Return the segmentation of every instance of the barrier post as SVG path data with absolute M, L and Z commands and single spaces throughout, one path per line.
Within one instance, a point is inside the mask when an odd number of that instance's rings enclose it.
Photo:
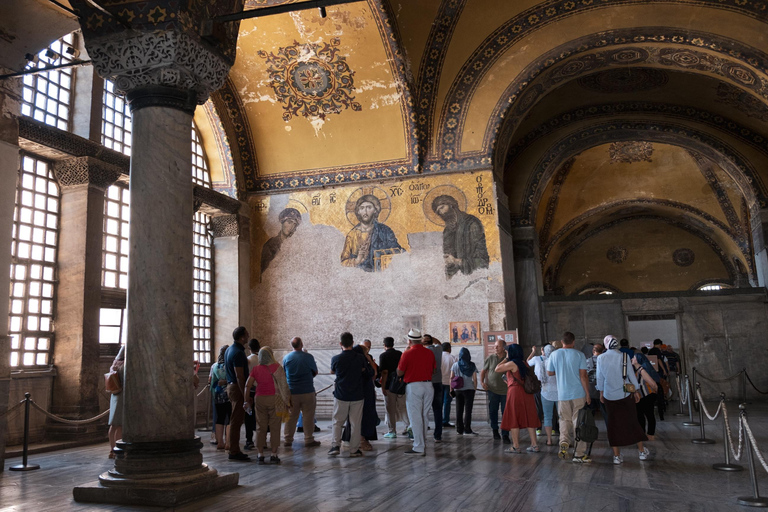
M 700 402 L 699 407 L 699 421 L 701 437 L 699 438 L 693 439 L 690 441 L 694 444 L 715 444 L 715 440 L 709 439 L 705 437 L 705 433 L 703 405 Z M 701 388 L 700 383 L 696 383 L 697 397 L 700 393 Z
M 684 411 L 684 407 L 682 397 L 682 388 L 680 374 L 676 374 L 676 382 L 678 394 L 679 408 L 681 410 L 673 415 L 677 417 L 686 416 L 686 414 Z
M 753 496 L 747 497 L 741 497 L 737 498 L 737 504 L 754 507 L 768 507 L 768 499 L 759 496 L 759 492 L 756 475 L 755 465 L 752 450 L 752 444 L 749 435 L 745 435 L 746 450 L 747 450 L 750 473 L 750 479 L 752 484 Z M 745 404 L 740 404 L 739 407 L 741 411 L 741 416 L 746 422 L 747 415 L 745 407 Z
M 23 450 L 23 455 L 22 464 L 9 467 L 10 471 L 28 471 L 40 469 L 40 466 L 36 464 L 28 464 L 28 452 L 29 430 L 30 405 L 31 399 L 31 394 L 28 392 L 25 393 L 25 410 L 24 427 Z
M 743 466 L 736 464 L 732 464 L 730 460 L 730 439 L 727 427 L 727 418 L 725 414 L 723 414 L 723 439 L 725 462 L 713 464 L 713 469 L 721 471 L 734 472 L 743 470 Z M 722 403 L 725 408 L 724 402 L 725 400 L 725 393 L 720 393 Z
M 747 377 L 746 368 L 742 368 L 741 379 L 741 403 L 746 404 L 747 402 Z
M 689 392 L 691 390 L 697 389 L 697 383 L 698 385 L 697 376 L 697 371 L 696 367 L 693 367 L 692 372 L 692 380 L 689 388 Z M 700 405 L 698 402 L 697 397 L 694 395 L 691 399 L 695 411 L 699 411 Z
M 690 383 L 688 375 L 685 375 L 685 384 L 687 392 L 688 400 L 687 400 L 689 420 L 681 424 L 684 426 L 699 426 L 699 423 L 694 421 L 693 416 L 693 409 L 692 405 L 693 401 L 693 396 L 692 396 Z

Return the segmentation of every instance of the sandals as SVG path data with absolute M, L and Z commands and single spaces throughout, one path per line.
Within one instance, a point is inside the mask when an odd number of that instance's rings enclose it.
M 526 448 L 527 453 L 528 452 L 537 453 L 541 452 L 538 446 L 530 446 Z
M 516 454 L 520 454 L 522 453 L 519 447 L 515 447 L 513 446 L 504 451 L 505 453 Z

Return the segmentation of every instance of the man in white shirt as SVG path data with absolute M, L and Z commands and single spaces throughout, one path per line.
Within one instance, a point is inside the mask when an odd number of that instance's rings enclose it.
M 450 381 L 451 367 L 457 362 L 457 358 L 451 354 L 451 344 L 445 341 L 442 345 L 442 354 L 441 367 L 443 390 L 443 406 L 442 425 L 445 427 L 454 427 L 455 425 L 449 422 L 450 418 L 452 398 L 450 394 Z

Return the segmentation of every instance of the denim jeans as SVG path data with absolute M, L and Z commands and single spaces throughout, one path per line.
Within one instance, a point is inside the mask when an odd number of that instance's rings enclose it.
M 443 385 L 443 413 L 442 415 L 443 425 L 446 425 L 450 422 L 451 406 L 453 399 L 450 394 L 451 389 L 449 385 Z
M 432 408 L 435 424 L 434 439 L 440 440 L 442 435 L 443 422 L 442 413 L 442 405 L 443 387 L 442 383 L 434 383 L 433 381 L 432 385 L 434 389 L 434 393 L 432 403 Z
M 499 426 L 499 406 L 503 417 L 506 403 L 506 395 L 498 394 L 489 390 L 487 393 L 488 399 L 489 415 L 490 423 L 492 430 L 498 430 Z M 509 431 L 505 430 L 501 430 L 504 436 L 508 436 Z

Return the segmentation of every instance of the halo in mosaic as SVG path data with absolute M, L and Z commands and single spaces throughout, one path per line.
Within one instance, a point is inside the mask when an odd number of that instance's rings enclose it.
M 628 251 L 625 247 L 621 246 L 614 246 L 609 249 L 606 254 L 607 259 L 613 263 L 620 264 L 626 261 L 628 255 Z
M 644 141 L 621 141 L 610 144 L 609 149 L 610 160 L 611 164 L 616 163 L 630 163 L 646 161 L 652 162 L 653 147 L 652 143 Z
M 344 56 L 340 54 L 340 38 L 333 38 L 327 43 L 300 43 L 295 40 L 293 45 L 279 48 L 277 54 L 260 50 L 257 54 L 267 62 L 270 79 L 270 84 L 284 109 L 283 120 L 288 121 L 297 116 L 324 118 L 330 114 L 337 114 L 346 109 L 361 111 L 363 107 L 355 101 L 354 73 L 348 65 Z
M 695 259 L 695 254 L 693 250 L 686 248 L 681 248 L 674 251 L 673 256 L 673 260 L 676 265 L 682 267 L 686 267 L 692 265 Z

